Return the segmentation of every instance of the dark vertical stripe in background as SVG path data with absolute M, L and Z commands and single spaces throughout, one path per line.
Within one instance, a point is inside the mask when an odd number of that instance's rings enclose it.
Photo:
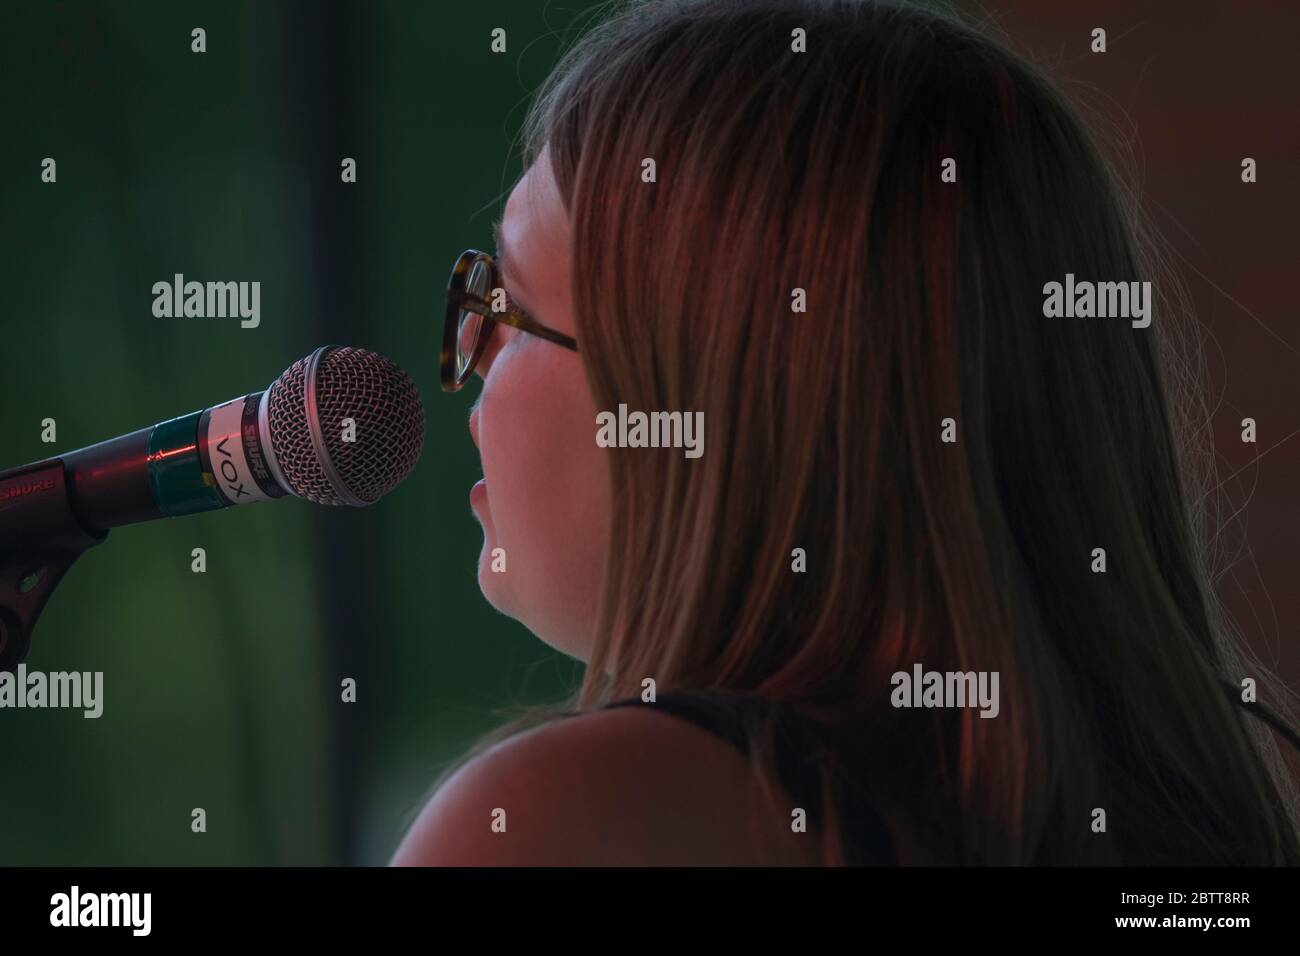
M 359 121 L 361 82 L 369 49 L 364 8 L 332 0 L 297 0 L 285 10 L 280 79 L 287 91 L 285 127 L 294 131 L 296 160 L 309 190 L 311 228 L 307 238 L 319 305 L 312 320 L 320 344 L 372 346 L 355 338 L 375 316 L 370 316 L 363 295 L 363 271 L 368 260 L 361 242 L 361 219 L 358 209 L 365 192 L 341 182 L 341 159 L 351 157 L 367 167 Z M 324 593 L 335 597 L 320 634 L 325 660 L 327 714 L 331 855 L 346 863 L 357 863 L 357 836 L 363 761 L 361 747 L 375 702 L 369 658 L 374 646 L 375 592 L 368 574 L 362 526 L 372 515 L 341 508 L 313 524 L 314 552 Z M 354 678 L 360 690 L 356 702 L 345 706 L 340 702 L 342 679 Z M 368 177 L 376 168 L 365 168 Z

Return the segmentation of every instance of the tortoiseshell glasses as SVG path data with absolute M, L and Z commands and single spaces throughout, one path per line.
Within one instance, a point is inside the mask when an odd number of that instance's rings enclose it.
M 469 248 L 458 257 L 449 280 L 441 355 L 441 385 L 445 392 L 457 392 L 470 376 L 484 351 L 496 323 L 504 324 L 541 337 L 576 352 L 577 344 L 572 337 L 544 326 L 519 308 L 507 295 L 495 260 L 490 254 Z M 505 308 L 494 309 L 494 305 L 503 303 Z

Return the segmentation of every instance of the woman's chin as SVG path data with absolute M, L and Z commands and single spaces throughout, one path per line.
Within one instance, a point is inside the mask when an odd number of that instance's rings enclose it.
M 483 542 L 478 559 L 477 578 L 483 596 L 495 609 L 508 616 L 514 616 L 509 607 L 507 578 L 508 564 L 506 549 L 497 542 L 489 504 L 487 499 L 486 480 L 481 478 L 471 489 L 469 497 L 472 514 L 479 523 L 483 533 Z

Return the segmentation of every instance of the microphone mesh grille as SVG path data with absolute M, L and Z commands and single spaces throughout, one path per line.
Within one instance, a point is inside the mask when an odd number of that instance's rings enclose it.
M 317 411 L 326 449 L 345 490 L 368 505 L 406 479 L 421 455 L 426 421 L 418 390 L 401 368 L 386 357 L 372 351 L 350 347 L 334 347 L 323 353 L 317 369 Z M 294 363 L 270 387 L 267 418 L 276 459 L 293 493 L 315 503 L 335 505 L 347 502 L 329 480 L 313 445 L 304 399 L 308 356 Z M 355 442 L 344 441 L 344 418 L 355 421 Z

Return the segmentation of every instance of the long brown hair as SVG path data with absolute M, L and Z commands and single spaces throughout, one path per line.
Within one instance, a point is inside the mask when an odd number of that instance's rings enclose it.
M 827 861 L 854 858 L 837 834 L 847 800 L 872 800 L 886 818 L 903 861 L 1005 863 L 1299 863 L 1293 782 L 1284 774 L 1273 739 L 1228 692 L 1251 676 L 1275 710 L 1285 713 L 1285 692 L 1230 634 L 1209 581 L 1214 476 L 1205 453 L 1209 417 L 1197 381 L 1199 347 L 1184 296 L 1147 232 L 1138 203 L 1065 97 L 1020 56 L 952 15 L 859 0 L 658 0 L 623 4 L 567 52 L 535 100 L 524 127 L 526 165 L 546 146 L 573 226 L 573 296 L 581 353 L 598 409 L 703 411 L 708 437 L 701 459 L 659 449 L 611 450 L 612 532 L 601 624 L 582 687 L 573 700 L 502 727 L 471 753 L 538 720 L 638 695 L 647 677 L 662 691 L 725 689 L 759 696 L 818 717 L 837 746 L 838 765 L 823 768 Z M 1152 325 L 1135 329 L 1127 319 L 1044 318 L 1043 285 L 1067 275 L 1103 282 L 1155 281 Z M 910 710 L 890 706 L 891 675 L 920 663 L 928 670 L 1000 674 L 1001 714 L 986 720 L 973 708 Z M 955 158 L 956 182 L 942 181 L 944 159 Z M 1097 548 L 1105 549 L 1107 572 L 1094 573 Z M 767 780 L 767 743 L 754 746 Z

